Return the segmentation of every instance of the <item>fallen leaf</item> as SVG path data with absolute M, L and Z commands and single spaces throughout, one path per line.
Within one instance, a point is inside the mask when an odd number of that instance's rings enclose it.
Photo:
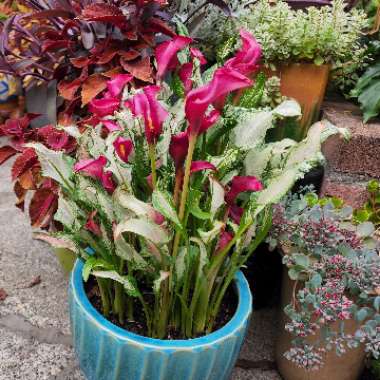
M 8 295 L 4 289 L 2 288 L 0 288 L 0 301 L 4 301 L 6 299 Z
M 41 283 L 41 276 L 39 275 L 35 277 L 29 284 L 24 287 L 26 288 L 31 288 Z

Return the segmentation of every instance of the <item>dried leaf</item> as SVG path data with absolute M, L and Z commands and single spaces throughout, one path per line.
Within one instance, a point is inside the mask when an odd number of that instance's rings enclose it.
M 70 81 L 61 81 L 58 85 L 58 89 L 60 96 L 61 96 L 65 99 L 70 101 L 74 99 L 77 92 L 81 85 L 81 80 L 77 79 L 76 80 Z
M 24 287 L 26 288 L 31 288 L 41 283 L 41 276 L 39 275 L 34 278 L 33 278 L 31 282 Z
M 45 188 L 41 188 L 36 191 L 31 201 L 29 209 L 29 214 L 31 221 L 32 227 L 40 227 L 42 228 L 48 226 L 53 216 L 57 209 L 58 203 L 58 196 L 53 192 L 49 189 Z

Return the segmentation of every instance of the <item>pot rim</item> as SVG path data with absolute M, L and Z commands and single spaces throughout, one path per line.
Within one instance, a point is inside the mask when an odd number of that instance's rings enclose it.
M 81 259 L 77 259 L 74 266 L 70 279 L 70 289 L 75 302 L 81 306 L 82 310 L 93 323 L 98 325 L 98 328 L 115 337 L 131 344 L 140 344 L 153 348 L 180 349 L 193 349 L 196 347 L 211 346 L 218 342 L 223 340 L 228 336 L 232 335 L 238 331 L 244 323 L 248 322 L 252 309 L 252 297 L 248 283 L 243 273 L 239 270 L 236 274 L 234 279 L 239 299 L 236 311 L 232 318 L 221 328 L 207 335 L 201 337 L 184 340 L 164 340 L 147 337 L 133 333 L 114 324 L 107 320 L 103 315 L 99 313 L 91 303 L 88 298 L 85 291 L 82 276 L 82 271 L 84 263 Z

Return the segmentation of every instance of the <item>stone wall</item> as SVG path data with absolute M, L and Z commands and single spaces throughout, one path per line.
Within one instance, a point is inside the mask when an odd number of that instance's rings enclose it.
M 370 179 L 375 178 L 380 179 L 380 122 L 376 122 L 364 124 L 358 108 L 350 103 L 346 103 L 326 102 L 323 107 L 324 118 L 328 119 L 332 123 L 339 127 L 346 128 L 351 132 L 351 138 L 348 142 L 337 136 L 333 136 L 326 141 L 323 147 L 323 152 L 327 160 L 327 165 L 324 179 L 321 191 L 322 195 L 337 196 L 343 198 L 346 202 L 354 207 L 358 207 L 362 205 L 367 197 L 366 184 Z

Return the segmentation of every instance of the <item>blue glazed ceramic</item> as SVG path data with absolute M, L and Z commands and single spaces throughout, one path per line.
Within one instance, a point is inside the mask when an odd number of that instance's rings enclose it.
M 230 376 L 246 334 L 252 309 L 252 300 L 249 286 L 244 276 L 240 271 L 236 276 L 235 281 L 239 301 L 236 312 L 232 319 L 222 328 L 206 336 L 188 340 L 161 340 L 144 337 L 127 331 L 113 324 L 104 318 L 90 303 L 85 293 L 82 277 L 83 261 L 77 260 L 71 276 L 69 291 L 70 313 L 73 342 L 81 368 L 88 380 L 227 380 Z

